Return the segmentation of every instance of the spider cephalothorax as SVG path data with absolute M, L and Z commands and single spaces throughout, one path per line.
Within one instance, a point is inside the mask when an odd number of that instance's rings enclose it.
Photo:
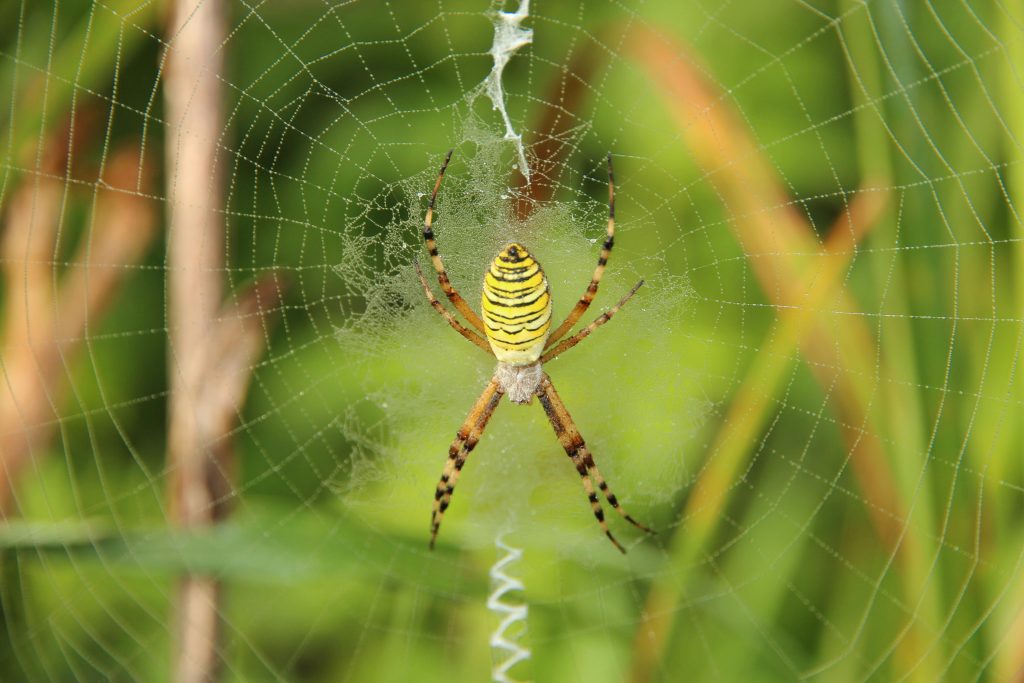
M 444 513 L 449 505 L 459 474 L 504 394 L 514 403 L 528 404 L 537 396 L 561 444 L 577 470 L 597 521 L 611 542 L 621 551 L 626 552 L 609 530 L 595 487 L 602 492 L 610 505 L 629 522 L 645 531 L 651 531 L 625 512 L 598 469 L 585 443 L 542 366 L 580 341 L 611 318 L 635 293 L 644 282 L 639 282 L 618 303 L 574 335 L 558 343 L 586 311 L 595 296 L 614 242 L 614 183 L 610 154 L 608 158 L 609 190 L 609 216 L 605 241 L 590 284 L 565 320 L 554 332 L 550 331 L 552 308 L 548 283 L 541 266 L 531 253 L 519 243 L 510 243 L 497 255 L 485 275 L 482 296 L 482 318 L 476 315 L 451 284 L 438 251 L 432 228 L 433 215 L 437 194 L 451 155 L 449 151 L 438 175 L 425 218 L 423 234 L 439 283 L 449 300 L 477 332 L 462 325 L 435 297 L 417 264 L 416 270 L 428 300 L 453 328 L 470 341 L 496 358 L 498 362 L 495 373 L 458 432 L 436 490 L 431 522 L 431 547 L 433 547 Z

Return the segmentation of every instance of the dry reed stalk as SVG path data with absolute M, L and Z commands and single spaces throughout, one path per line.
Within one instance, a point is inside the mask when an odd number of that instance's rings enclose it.
M 67 135 L 52 140 L 38 175 L 26 179 L 11 197 L 1 248 L 6 283 L 2 362 L 4 376 L 0 391 L 0 518 L 17 514 L 15 490 L 23 471 L 35 457 L 42 456 L 60 418 L 60 405 L 66 389 L 67 376 L 88 333 L 102 317 L 129 272 L 128 266 L 138 262 L 156 233 L 157 202 L 148 198 L 152 173 L 148 167 L 139 168 L 139 148 L 133 144 L 122 146 L 111 155 L 103 174 L 104 185 L 96 188 L 90 231 L 83 237 L 64 272 L 59 272 L 56 242 L 67 190 L 63 175 L 68 152 Z
M 222 44 L 226 35 L 223 8 L 218 0 L 177 0 L 170 9 L 165 81 L 165 106 L 168 120 L 165 157 L 168 187 L 168 290 L 170 399 L 169 412 L 168 457 L 171 472 L 169 498 L 170 515 L 176 524 L 191 530 L 207 526 L 224 515 L 234 462 L 224 439 L 215 453 L 210 449 L 223 435 L 212 423 L 200 398 L 208 366 L 205 351 L 214 330 L 222 298 L 221 270 L 224 264 L 221 195 L 223 184 L 216 154 L 223 121 L 223 94 L 217 80 L 223 68 Z M 181 683 L 197 683 L 216 680 L 220 671 L 220 582 L 213 578 L 186 574 L 179 583 L 173 679 Z
M 217 154 L 224 128 L 224 93 L 220 78 L 224 68 L 224 44 L 227 39 L 225 9 L 221 0 L 177 0 L 172 7 L 168 28 L 165 85 L 167 119 L 166 158 L 168 185 L 168 287 L 170 400 L 168 458 L 170 467 L 169 508 L 174 523 L 190 532 L 201 533 L 229 513 L 234 490 L 235 457 L 231 435 L 241 413 L 254 365 L 264 350 L 268 320 L 279 301 L 284 287 L 275 273 L 267 274 L 224 304 L 223 282 L 225 229 L 223 207 L 224 178 Z M 215 577 L 190 574 L 182 577 L 179 587 L 174 681 L 196 683 L 216 680 L 222 666 L 219 652 L 221 585 Z
M 209 523 L 217 516 L 217 498 L 210 495 L 207 480 L 224 479 L 232 463 L 212 461 L 208 449 L 222 435 L 211 423 L 198 401 L 208 367 L 205 351 L 214 334 L 223 297 L 224 235 L 222 203 L 223 171 L 218 162 L 218 141 L 223 128 L 223 94 L 218 79 L 223 69 L 222 44 L 226 35 L 224 13 L 220 0 L 177 0 L 173 5 L 168 34 L 165 81 L 165 105 L 167 113 L 166 166 L 168 205 L 168 302 L 171 386 L 169 452 L 172 468 L 171 514 L 184 527 Z

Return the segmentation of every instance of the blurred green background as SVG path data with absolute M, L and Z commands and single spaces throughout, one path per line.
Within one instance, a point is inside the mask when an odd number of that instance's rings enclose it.
M 489 642 L 503 615 L 487 606 L 499 540 L 524 551 L 506 570 L 525 585 L 505 601 L 528 606 L 529 618 L 511 631 L 532 656 L 511 670 L 516 681 L 1024 680 L 1024 484 L 1019 365 L 1024 328 L 1024 171 L 1024 13 L 1015 4 L 906 2 L 535 2 L 528 20 L 534 41 L 513 56 L 504 74 L 509 114 L 534 164 L 533 186 L 525 186 L 499 116 L 479 89 L 490 68 L 497 9 L 486 2 L 228 2 L 220 157 L 225 221 L 223 281 L 231 299 L 267 272 L 290 282 L 283 301 L 259 314 L 267 350 L 253 367 L 246 402 L 225 440 L 237 454 L 228 518 L 206 531 L 177 530 L 167 501 L 175 467 L 166 460 L 169 385 L 167 212 L 165 57 L 175 46 L 168 2 L 11 0 L 0 4 L 0 107 L 4 411 L 0 410 L 5 473 L 15 483 L 0 531 L 2 680 L 170 680 L 175 665 L 178 587 L 189 574 L 221 581 L 219 678 L 229 681 L 485 681 L 505 655 Z M 643 276 L 647 284 L 617 318 L 548 369 L 603 471 L 628 510 L 659 532 L 646 539 L 611 513 L 609 522 L 630 553 L 619 555 L 595 525 L 577 478 L 539 408 L 502 405 L 467 465 L 434 552 L 427 552 L 427 514 L 451 437 L 490 376 L 493 363 L 450 330 L 425 302 L 411 264 L 424 256 L 418 231 L 440 159 L 457 149 L 439 199 L 436 233 L 453 281 L 475 308 L 484 267 L 505 241 L 523 240 L 546 267 L 559 317 L 584 290 L 604 233 L 607 152 L 615 155 L 618 223 L 616 249 L 589 321 Z M 74 326 L 76 296 L 109 279 L 111 293 Z M 114 211 L 145 224 L 108 238 Z

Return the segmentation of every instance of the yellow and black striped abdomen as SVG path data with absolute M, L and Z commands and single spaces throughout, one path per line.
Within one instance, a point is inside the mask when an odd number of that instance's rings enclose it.
M 513 243 L 506 246 L 494 260 L 485 276 L 482 299 L 482 314 L 487 338 L 498 360 L 512 365 L 526 365 L 536 362 L 541 354 L 550 330 L 551 306 L 548 284 L 540 265 L 521 244 Z

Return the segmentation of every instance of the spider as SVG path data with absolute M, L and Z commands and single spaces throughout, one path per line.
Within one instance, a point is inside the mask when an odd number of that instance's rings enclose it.
M 449 506 L 456 483 L 470 452 L 474 449 L 504 394 L 516 404 L 530 404 L 536 395 L 543 408 L 560 443 L 576 468 L 596 519 L 605 535 L 621 553 L 627 552 L 610 531 L 594 486 L 601 491 L 608 502 L 624 519 L 645 532 L 654 532 L 626 513 L 600 472 L 577 427 L 542 366 L 577 344 L 610 319 L 643 285 L 642 279 L 619 302 L 575 334 L 559 342 L 587 310 L 595 296 L 614 242 L 614 182 L 611 155 L 607 158 L 609 185 L 609 215 L 605 240 L 589 286 L 566 318 L 554 331 L 550 333 L 552 308 L 547 280 L 540 264 L 526 248 L 518 243 L 510 243 L 495 257 L 484 277 L 482 300 L 482 317 L 477 315 L 451 284 L 438 250 L 432 225 L 436 198 L 453 150 L 449 150 L 440 169 L 424 220 L 423 237 L 441 288 L 453 306 L 476 331 L 465 327 L 440 303 L 431 290 L 417 262 L 415 268 L 425 294 L 432 307 L 462 336 L 497 359 L 497 366 L 493 376 L 465 419 L 448 451 L 448 458 L 436 489 L 431 520 L 430 548 L 433 549 L 443 516 Z

